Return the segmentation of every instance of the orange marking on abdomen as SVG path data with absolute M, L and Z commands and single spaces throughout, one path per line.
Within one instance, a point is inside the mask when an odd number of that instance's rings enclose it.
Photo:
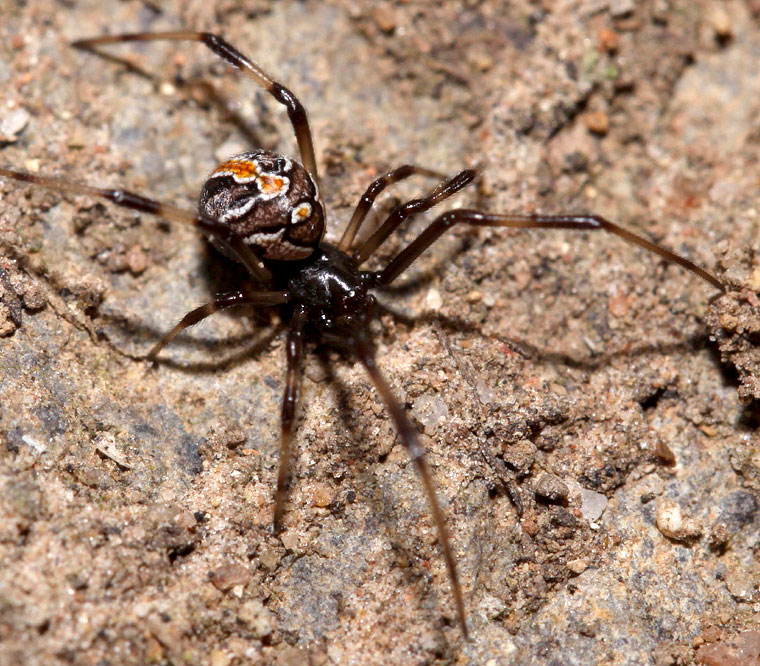
M 272 196 L 281 193 L 285 186 L 285 182 L 282 177 L 265 174 L 260 177 L 257 182 L 263 194 Z
M 222 175 L 230 175 L 238 181 L 248 181 L 258 176 L 259 172 L 258 166 L 255 161 L 249 160 L 242 160 L 232 159 L 220 164 L 211 175 L 211 177 Z

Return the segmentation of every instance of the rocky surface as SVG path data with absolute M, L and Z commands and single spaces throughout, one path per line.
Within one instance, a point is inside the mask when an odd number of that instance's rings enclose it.
M 360 369 L 332 352 L 309 356 L 284 534 L 275 539 L 270 529 L 285 355 L 275 316 L 242 312 L 215 316 L 170 345 L 154 370 L 141 359 L 182 314 L 244 278 L 190 231 L 93 200 L 0 181 L 0 552 L 0 664 L 146 664 L 330 663 L 631 664 L 756 664 L 760 610 L 760 444 L 758 440 L 758 193 L 760 5 L 751 1 L 363 2 L 150 2 L 120 1 L 52 3 L 33 0 L 4 8 L 0 35 L 0 165 L 129 189 L 189 208 L 215 163 L 254 144 L 292 154 L 296 147 L 286 115 L 267 95 L 195 44 L 140 44 L 107 49 L 113 59 L 75 51 L 69 41 L 106 32 L 192 28 L 218 31 L 296 92 L 311 113 L 332 239 L 337 237 L 368 181 L 391 167 L 410 162 L 447 172 L 474 165 L 483 171 L 477 186 L 451 203 L 502 211 L 595 212 L 647 235 L 717 273 L 729 289 L 722 297 L 693 276 L 615 238 L 588 234 L 457 230 L 434 247 L 388 295 L 377 339 L 380 363 L 421 432 L 445 509 L 462 580 L 472 640 L 463 642 L 425 497 L 381 403 Z M 380 200 L 385 208 L 432 185 L 413 179 Z M 382 248 L 377 267 L 420 229 L 423 219 Z

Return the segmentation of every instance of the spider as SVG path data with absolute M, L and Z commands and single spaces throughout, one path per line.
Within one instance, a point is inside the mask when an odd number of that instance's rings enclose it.
M 597 215 L 500 214 L 468 209 L 449 210 L 437 216 L 428 227 L 376 272 L 360 268 L 404 221 L 448 199 L 476 179 L 477 171 L 466 168 L 448 179 L 431 170 L 405 163 L 374 180 L 362 195 L 337 245 L 324 241 L 325 209 L 318 189 L 319 177 L 307 112 L 296 96 L 218 34 L 188 31 L 109 35 L 75 41 L 72 46 L 89 51 L 106 44 L 156 41 L 199 42 L 254 81 L 286 109 L 298 143 L 300 161 L 261 148 L 233 156 L 215 168 L 202 187 L 197 212 L 181 209 L 123 189 L 107 189 L 0 167 L 0 176 L 31 184 L 105 199 L 117 205 L 192 226 L 208 238 L 221 252 L 241 263 L 249 272 L 257 288 L 227 292 L 187 313 L 149 352 L 147 359 L 155 363 L 161 350 L 182 331 L 223 309 L 241 305 L 276 308 L 287 325 L 285 389 L 281 409 L 281 437 L 279 467 L 274 498 L 273 531 L 281 532 L 291 444 L 302 373 L 301 368 L 305 339 L 323 341 L 348 353 L 363 366 L 379 394 L 418 473 L 428 501 L 451 586 L 458 622 L 465 639 L 468 635 L 465 607 L 448 530 L 425 455 L 416 431 L 377 364 L 369 323 L 377 316 L 377 303 L 372 291 L 390 285 L 443 234 L 456 225 L 534 229 L 563 229 L 607 232 L 639 246 L 687 270 L 719 290 L 726 290 L 718 278 L 689 260 Z M 379 194 L 388 187 L 414 175 L 440 178 L 440 183 L 426 195 L 398 205 L 365 240 L 357 240 L 360 229 Z

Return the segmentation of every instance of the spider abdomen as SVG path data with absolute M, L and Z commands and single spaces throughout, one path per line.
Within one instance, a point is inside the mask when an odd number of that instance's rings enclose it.
M 324 233 L 324 212 L 314 180 L 304 167 L 292 159 L 264 150 L 256 150 L 235 156 L 219 165 L 209 176 L 202 189 L 199 202 L 199 211 L 217 221 L 229 225 L 233 233 L 240 238 L 262 259 L 287 261 L 300 260 L 310 256 L 318 245 Z

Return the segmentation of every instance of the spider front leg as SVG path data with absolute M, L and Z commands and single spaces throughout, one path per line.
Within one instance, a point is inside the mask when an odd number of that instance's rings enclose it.
M 281 441 L 279 466 L 273 516 L 273 530 L 276 535 L 282 530 L 282 519 L 283 515 L 293 426 L 301 385 L 301 364 L 303 353 L 303 331 L 307 318 L 307 312 L 305 306 L 299 305 L 291 319 L 286 344 L 286 380 L 281 412 Z
M 223 309 L 246 304 L 252 305 L 269 306 L 281 304 L 287 302 L 290 296 L 287 291 L 264 292 L 247 293 L 240 291 L 221 295 L 214 300 L 199 307 L 187 313 L 177 325 L 170 331 L 152 348 L 147 357 L 148 361 L 155 363 L 161 350 L 185 329 L 196 324 L 215 313 Z
M 0 167 L 0 176 L 7 178 L 48 188 L 107 199 L 116 205 L 138 211 L 145 212 L 170 220 L 193 225 L 208 233 L 227 233 L 227 227 L 212 220 L 203 218 L 196 213 L 167 204 L 121 189 L 101 188 L 75 182 L 62 178 L 40 176 L 25 172 Z
M 389 186 L 417 174 L 437 178 L 444 178 L 443 174 L 426 168 L 405 164 L 390 171 L 373 181 L 362 196 L 354 211 L 353 215 L 342 236 L 338 246 L 343 252 L 348 252 L 351 248 L 356 235 L 373 204 L 381 192 Z
M 140 42 L 166 40 L 171 41 L 194 41 L 202 43 L 214 53 L 231 65 L 238 68 L 258 85 L 275 98 L 276 101 L 285 106 L 296 136 L 303 165 L 318 183 L 318 174 L 311 132 L 305 108 L 291 91 L 273 79 L 257 65 L 220 36 L 212 33 L 191 31 L 173 31 L 171 32 L 155 32 L 131 33 L 116 35 L 107 35 L 74 41 L 72 45 L 77 48 L 89 50 L 99 45 L 140 41 Z
M 376 249 L 407 219 L 416 214 L 424 212 L 447 199 L 470 183 L 476 177 L 477 171 L 470 169 L 465 169 L 449 179 L 443 181 L 426 196 L 419 199 L 412 199 L 394 209 L 379 228 L 353 253 L 353 258 L 359 266 L 369 258 Z
M 642 236 L 621 227 L 599 216 L 591 215 L 528 215 L 484 213 L 476 210 L 461 209 L 443 213 L 430 224 L 422 233 L 394 258 L 389 263 L 380 273 L 378 283 L 385 285 L 390 284 L 445 232 L 456 224 L 463 224 L 477 226 L 531 229 L 543 228 L 594 231 L 605 231 L 656 254 L 667 260 L 684 268 L 721 291 L 725 291 L 725 287 L 716 276 L 697 265 L 688 259 L 657 244 Z
M 40 176 L 25 172 L 0 167 L 0 176 L 18 181 L 66 192 L 70 192 L 105 199 L 118 206 L 154 215 L 172 221 L 192 226 L 208 236 L 213 237 L 232 251 L 255 278 L 263 284 L 271 280 L 271 273 L 250 250 L 241 239 L 231 235 L 229 226 L 211 218 L 201 212 L 195 212 L 151 199 L 124 189 L 104 188 L 96 187 L 55 177 Z

